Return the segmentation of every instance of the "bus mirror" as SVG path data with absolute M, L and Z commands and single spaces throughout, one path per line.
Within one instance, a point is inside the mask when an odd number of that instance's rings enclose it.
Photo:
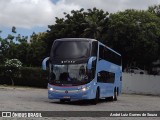
M 42 69 L 45 70 L 46 70 L 46 63 L 49 59 L 49 57 L 46 57 L 42 62 Z
M 90 71 L 93 67 L 94 65 L 95 62 L 96 64 L 95 59 L 96 61 L 96 57 L 91 57 L 88 61 L 87 67 Z

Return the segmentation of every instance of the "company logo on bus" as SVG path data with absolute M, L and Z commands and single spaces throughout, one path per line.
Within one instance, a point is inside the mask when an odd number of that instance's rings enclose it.
M 71 61 L 65 60 L 66 61 L 61 61 L 61 63 L 75 63 L 75 61 Z
M 65 93 L 67 94 L 68 92 L 66 89 Z

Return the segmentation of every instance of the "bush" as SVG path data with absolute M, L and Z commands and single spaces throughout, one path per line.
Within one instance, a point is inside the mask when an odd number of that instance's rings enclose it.
M 12 84 L 9 77 L 7 76 L 5 72 L 7 69 L 5 66 L 1 65 L 0 66 L 0 84 Z
M 19 77 L 20 73 L 20 70 L 22 66 L 22 63 L 17 59 L 9 59 L 11 60 L 6 60 L 5 63 L 6 70 L 5 68 L 6 75 L 10 78 L 11 82 L 12 80 L 12 85 L 14 85 L 14 77 Z
M 22 82 L 21 83 L 20 85 L 36 87 L 45 87 L 46 89 L 48 81 L 47 78 L 48 76 L 47 71 L 43 71 L 41 68 L 37 68 L 25 67 L 26 68 L 22 68 L 21 71 L 21 75 L 20 80 L 16 79 L 20 82 L 16 82 L 18 83 Z
M 8 67 L 13 67 L 19 69 L 22 67 L 22 63 L 17 59 L 9 59 L 11 60 L 6 60 L 5 62 L 5 66 Z
M 40 68 L 27 67 L 23 67 L 19 70 L 19 74 L 17 78 L 17 76 L 14 76 L 14 85 L 22 86 L 26 86 L 35 87 L 47 88 L 48 78 L 48 71 L 44 71 Z M 0 66 L 0 84 L 6 84 L 10 85 L 12 83 L 7 79 L 9 79 L 4 71 L 6 69 L 8 69 L 4 66 Z

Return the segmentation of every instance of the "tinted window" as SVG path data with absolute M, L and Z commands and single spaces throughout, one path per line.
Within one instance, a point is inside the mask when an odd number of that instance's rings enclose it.
M 109 49 L 101 45 L 100 44 L 99 51 L 99 57 L 100 59 L 104 59 L 105 60 L 113 63 L 119 65 L 121 65 L 121 56 L 117 54 Z
M 104 59 L 104 52 L 103 54 L 104 50 L 104 47 L 100 45 L 99 50 L 99 57 L 100 59 Z
M 97 56 L 98 44 L 98 42 L 97 41 L 93 41 L 92 44 L 92 56 Z
M 58 59 L 63 59 L 70 58 L 68 59 L 77 58 L 85 58 L 89 56 L 90 51 L 89 42 L 87 41 L 55 41 L 52 47 L 51 54 L 51 58 Z
M 115 78 L 115 74 L 110 72 L 104 71 L 102 71 L 98 73 L 98 82 L 109 83 L 114 83 Z

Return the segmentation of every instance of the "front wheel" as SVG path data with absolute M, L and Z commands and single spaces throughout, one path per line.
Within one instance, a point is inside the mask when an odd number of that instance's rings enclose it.
M 65 103 L 65 100 L 64 99 L 60 99 L 60 103 Z
M 99 101 L 99 90 L 97 88 L 96 95 L 96 96 L 94 100 L 93 99 L 93 104 L 96 105 Z

